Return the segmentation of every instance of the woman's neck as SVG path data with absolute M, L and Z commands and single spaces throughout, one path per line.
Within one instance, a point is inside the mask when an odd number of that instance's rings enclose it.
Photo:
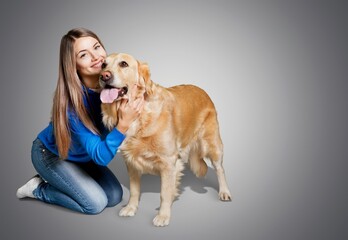
M 99 75 L 94 76 L 84 77 L 82 81 L 83 81 L 84 85 L 88 88 L 93 89 L 98 89 L 99 87 Z

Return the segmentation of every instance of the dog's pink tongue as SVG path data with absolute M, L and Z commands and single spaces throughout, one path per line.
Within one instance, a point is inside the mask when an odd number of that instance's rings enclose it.
M 111 103 L 116 99 L 117 99 L 119 91 L 118 89 L 113 88 L 111 89 L 104 89 L 101 91 L 100 98 L 103 104 L 104 103 Z

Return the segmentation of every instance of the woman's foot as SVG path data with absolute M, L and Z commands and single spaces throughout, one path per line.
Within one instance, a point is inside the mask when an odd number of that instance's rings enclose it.
M 37 198 L 33 195 L 33 191 L 39 186 L 39 184 L 44 181 L 43 180 L 39 175 L 36 175 L 33 177 L 26 183 L 21 187 L 18 189 L 16 194 L 17 198 L 21 199 L 26 197 L 35 198 Z

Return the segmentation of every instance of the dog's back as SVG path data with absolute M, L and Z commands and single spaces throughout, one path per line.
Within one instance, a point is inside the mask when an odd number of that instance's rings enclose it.
M 211 115 L 216 118 L 216 113 L 214 105 L 210 98 L 205 91 L 200 88 L 193 85 L 179 85 L 166 89 L 171 93 L 172 93 L 175 99 L 175 105 L 173 111 L 174 120 L 174 124 L 177 128 L 176 131 L 180 137 L 183 141 L 183 145 L 186 145 L 189 139 L 184 139 L 191 136 L 197 132 L 198 128 L 204 127 L 206 118 Z

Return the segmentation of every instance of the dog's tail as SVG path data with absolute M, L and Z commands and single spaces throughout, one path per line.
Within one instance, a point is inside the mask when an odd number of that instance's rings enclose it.
M 191 149 L 189 159 L 189 165 L 192 172 L 198 177 L 204 177 L 206 174 L 208 170 L 208 167 L 202 156 L 199 155 L 199 153 L 198 149 L 194 148 L 195 149 Z
M 192 161 L 193 159 L 190 160 L 190 167 L 192 171 L 196 176 L 200 178 L 200 177 L 204 177 L 206 175 L 208 168 L 207 164 L 206 163 L 203 158 L 198 158 L 193 161 Z

